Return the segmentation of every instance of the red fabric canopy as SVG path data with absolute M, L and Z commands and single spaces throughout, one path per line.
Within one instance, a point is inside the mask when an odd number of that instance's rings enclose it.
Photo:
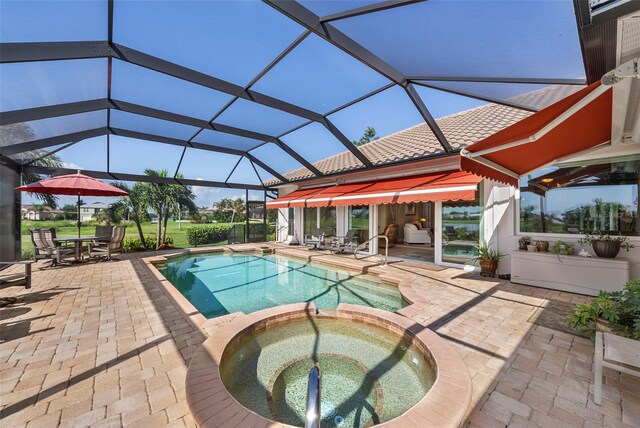
M 518 187 L 518 177 L 549 164 L 555 160 L 572 155 L 610 141 L 612 125 L 612 89 L 597 82 L 491 136 L 468 147 L 462 151 L 461 169 L 491 179 Z
M 43 180 L 16 188 L 18 190 L 36 193 L 49 194 L 69 195 L 90 196 L 128 196 L 127 192 L 92 177 L 87 176 L 80 173 L 58 176 Z
M 455 200 L 475 200 L 477 185 L 483 178 L 461 171 L 449 171 L 423 175 L 338 185 L 327 187 L 298 190 L 266 204 L 270 208 L 338 206 L 378 204 Z

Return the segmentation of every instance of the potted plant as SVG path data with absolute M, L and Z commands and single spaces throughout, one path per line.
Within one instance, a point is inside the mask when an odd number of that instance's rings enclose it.
M 544 240 L 540 240 L 536 241 L 537 250 L 541 252 L 547 252 L 549 249 L 549 242 Z
M 599 257 L 606 258 L 615 258 L 618 254 L 621 248 L 624 248 L 627 252 L 635 246 L 629 242 L 627 236 L 603 234 L 597 231 L 594 235 L 588 234 L 583 238 L 579 240 L 579 243 L 583 245 L 591 245 L 595 254 Z
M 550 248 L 550 251 L 560 256 L 561 255 L 570 255 L 574 254 L 575 250 L 574 246 L 561 240 L 557 240 Z
M 491 248 L 487 244 L 483 243 L 479 243 L 476 249 L 477 255 L 472 261 L 478 261 L 481 269 L 481 276 L 495 276 L 497 269 L 499 261 L 504 255 L 495 250 Z
M 527 251 L 532 252 L 536 252 L 538 251 L 537 244 L 535 243 L 531 243 L 527 245 Z
M 596 330 L 609 332 L 640 341 L 640 279 L 635 279 L 625 283 L 623 291 L 610 292 L 602 291 L 594 298 L 591 305 L 578 304 L 572 313 L 567 316 L 567 323 L 581 332 L 588 332 L 593 340 Z
M 530 236 L 522 236 L 518 241 L 520 250 L 527 250 L 527 245 L 531 243 L 532 239 Z

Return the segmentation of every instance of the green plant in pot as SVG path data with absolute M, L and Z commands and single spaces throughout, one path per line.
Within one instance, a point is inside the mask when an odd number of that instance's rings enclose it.
M 573 245 L 569 243 L 567 243 L 561 240 L 557 240 L 550 248 L 550 251 L 560 256 L 561 255 L 573 255 L 575 251 L 575 249 Z
M 522 236 L 522 237 L 518 239 L 519 249 L 522 250 L 527 250 L 527 245 L 528 245 L 532 242 L 532 238 L 529 236 Z
M 609 331 L 624 337 L 640 340 L 640 279 L 635 279 L 625 283 L 623 291 L 612 292 L 601 291 L 593 300 L 591 305 L 578 304 L 572 313 L 567 316 L 567 323 L 581 332 L 589 333 L 593 341 L 596 330 Z
M 615 258 L 623 247 L 627 252 L 635 246 L 630 243 L 627 236 L 603 234 L 604 233 L 596 232 L 593 234 L 588 234 L 583 238 L 579 240 L 579 243 L 583 245 L 591 245 L 595 254 L 599 257 L 606 258 Z
M 487 243 L 479 243 L 475 248 L 477 255 L 472 261 L 478 261 L 481 269 L 481 275 L 495 276 L 497 269 L 499 261 L 504 255 L 490 247 Z

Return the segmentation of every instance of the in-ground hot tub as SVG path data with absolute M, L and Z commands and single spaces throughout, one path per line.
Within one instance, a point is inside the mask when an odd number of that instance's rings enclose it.
M 391 421 L 402 424 L 397 426 L 418 427 L 427 425 L 456 426 L 462 422 L 471 397 L 471 382 L 466 368 L 456 352 L 434 333 L 404 317 L 380 310 L 342 303 L 336 311 L 316 312 L 312 305 L 294 304 L 265 310 L 238 318 L 221 329 L 205 342 L 193 358 L 187 376 L 187 397 L 190 408 L 199 426 L 247 426 L 251 423 L 274 421 L 295 426 L 303 426 L 309 369 L 317 363 L 322 370 L 321 409 L 323 427 L 366 427 Z

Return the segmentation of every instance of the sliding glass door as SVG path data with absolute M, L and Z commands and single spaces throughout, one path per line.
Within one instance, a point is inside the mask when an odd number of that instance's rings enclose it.
M 483 210 L 481 203 L 482 197 L 481 192 L 477 191 L 476 201 L 445 201 L 441 203 L 441 262 L 446 263 L 469 265 L 474 264 L 473 259 L 476 255 L 475 248 L 480 240 L 481 236 L 481 225 Z
M 369 239 L 369 205 L 362 205 L 358 206 L 348 206 L 348 226 L 347 230 L 354 230 L 354 243 L 357 244 L 363 243 Z

